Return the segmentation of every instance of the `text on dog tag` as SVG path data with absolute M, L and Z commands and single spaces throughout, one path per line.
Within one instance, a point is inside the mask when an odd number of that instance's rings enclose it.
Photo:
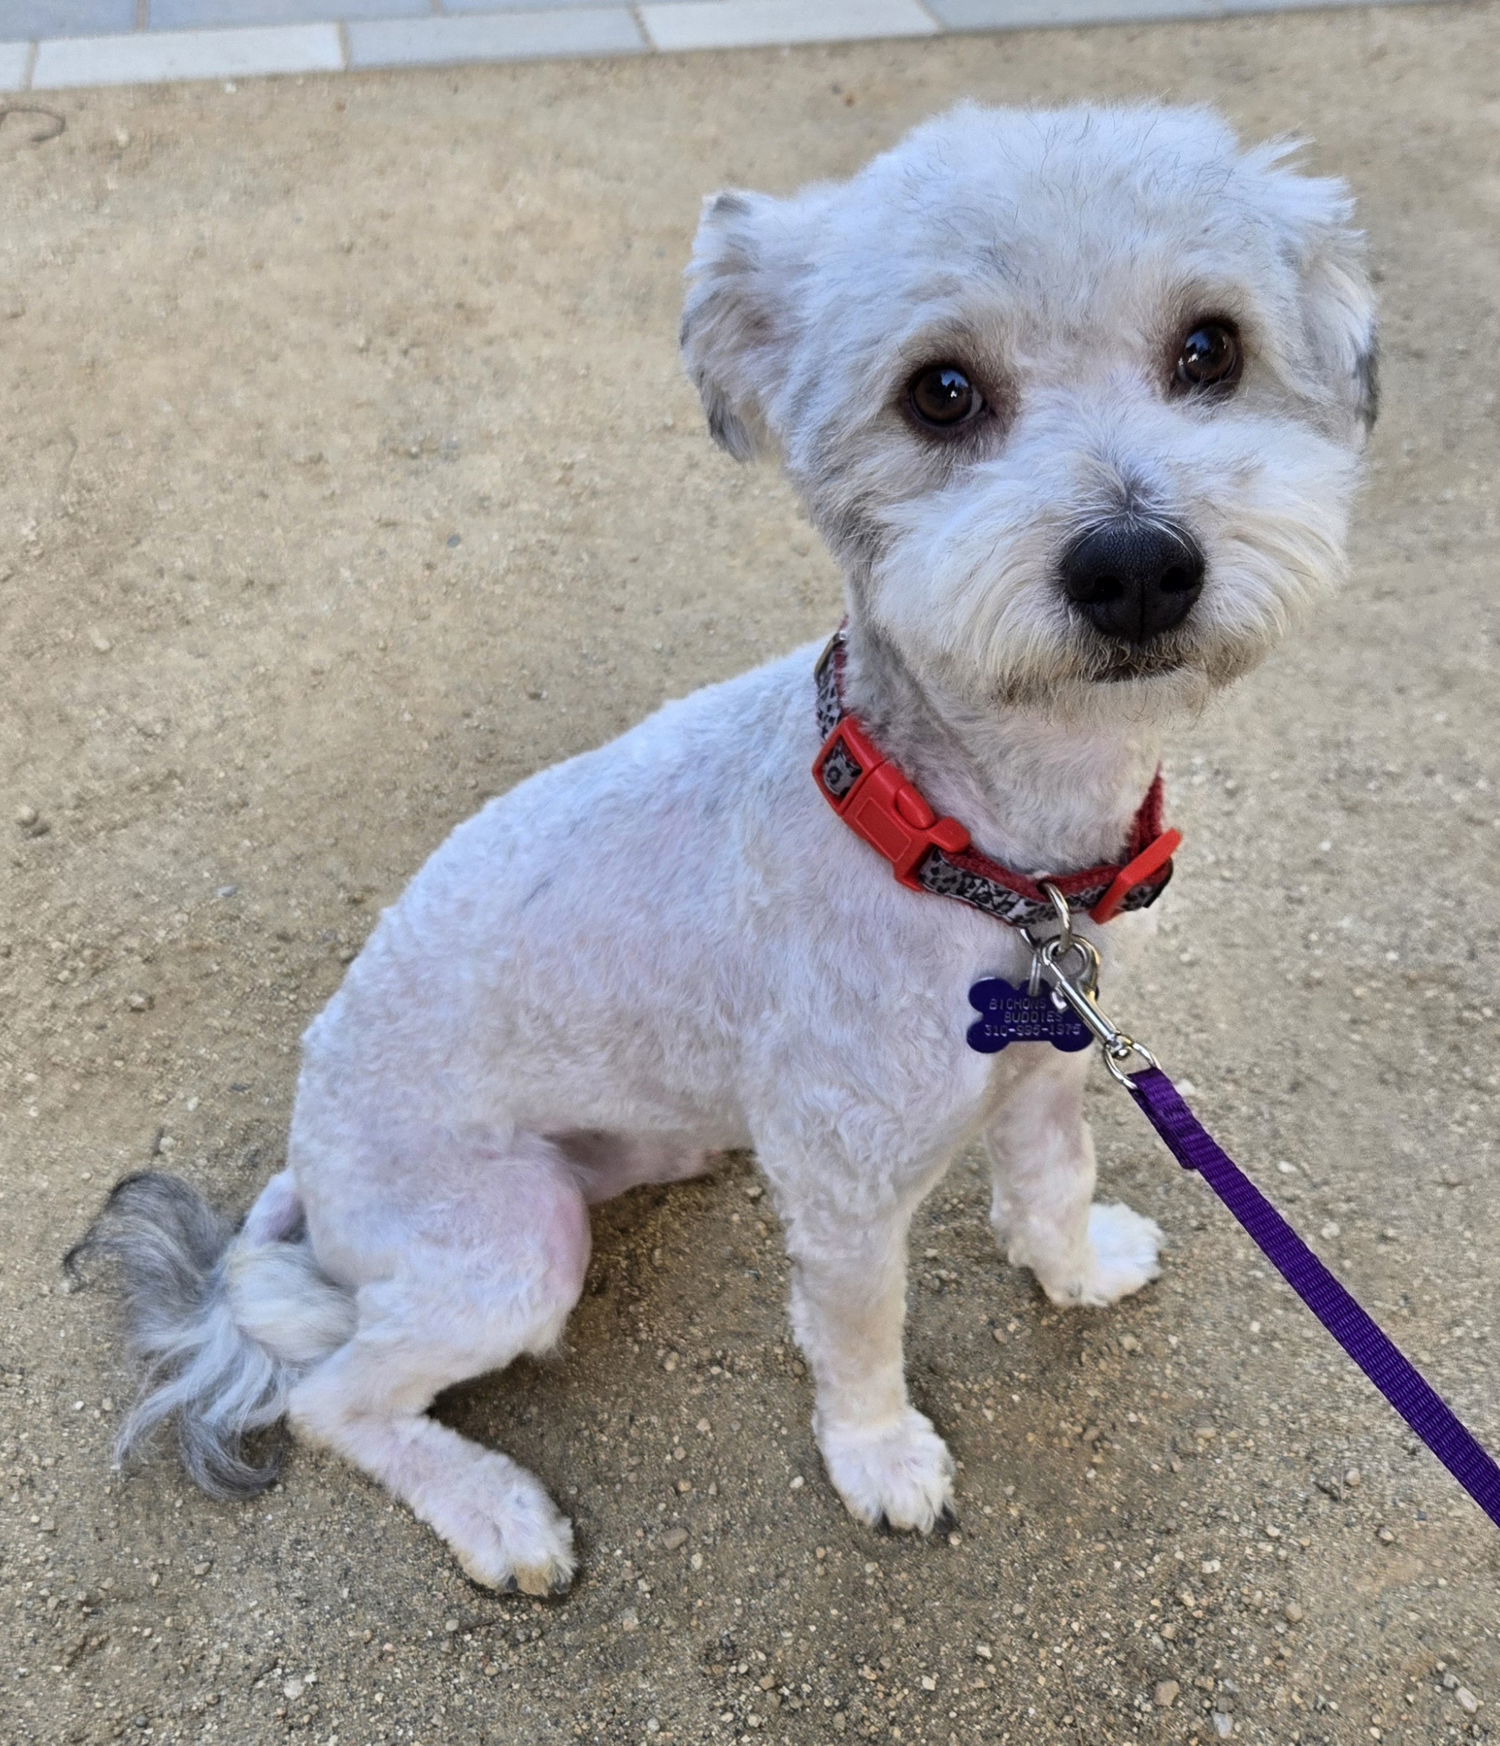
M 969 1001 L 982 1016 L 967 1031 L 967 1042 L 972 1049 L 984 1053 L 998 1052 L 1013 1042 L 1045 1042 L 1060 1050 L 1072 1052 L 1087 1047 L 1092 1039 L 1087 1027 L 1070 1010 L 1056 1006 L 1049 991 L 1043 988 L 1034 996 L 1000 978 L 982 978 L 969 990 Z

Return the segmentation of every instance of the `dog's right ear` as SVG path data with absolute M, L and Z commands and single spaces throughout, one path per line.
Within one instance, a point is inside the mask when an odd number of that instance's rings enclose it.
M 785 301 L 791 239 L 790 202 L 740 190 L 724 190 L 706 199 L 687 276 L 688 288 L 679 338 L 685 366 L 700 393 L 712 436 L 734 457 L 744 461 L 773 448 L 768 413 L 788 341 L 789 310 Z

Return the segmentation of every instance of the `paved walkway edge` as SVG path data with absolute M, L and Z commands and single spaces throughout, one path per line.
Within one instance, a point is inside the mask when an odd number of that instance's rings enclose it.
M 939 35 L 1010 29 L 1208 19 L 1281 11 L 1327 9 L 1365 4 L 1370 0 L 817 0 L 650 0 L 638 5 L 567 5 L 398 17 L 317 21 L 229 28 L 147 29 L 125 33 L 0 42 L 0 93 L 408 66 L 452 65 L 563 57 L 594 57 Z M 1384 4 L 1410 4 L 1420 0 L 1374 0 Z

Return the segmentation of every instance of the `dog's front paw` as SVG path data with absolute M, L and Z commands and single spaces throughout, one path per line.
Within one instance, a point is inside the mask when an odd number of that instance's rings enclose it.
M 1155 1222 L 1118 1203 L 1096 1204 L 1090 1209 L 1087 1245 L 1082 1267 L 1066 1278 L 1042 1280 L 1043 1288 L 1054 1303 L 1065 1306 L 1104 1307 L 1134 1293 L 1159 1276 L 1162 1232 Z
M 925 1416 L 910 1408 L 893 1424 L 873 1427 L 848 1425 L 820 1429 L 819 1443 L 830 1478 L 851 1514 L 863 1522 L 927 1534 L 951 1505 L 953 1462 L 947 1447 Z
M 430 1492 L 413 1501 L 416 1512 L 446 1540 L 466 1574 L 484 1588 L 539 1596 L 560 1595 L 570 1586 L 576 1567 L 572 1529 L 539 1482 L 502 1454 L 483 1454 L 451 1489 Z

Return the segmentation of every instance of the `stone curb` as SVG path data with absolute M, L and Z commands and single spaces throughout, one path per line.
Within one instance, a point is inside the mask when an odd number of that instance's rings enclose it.
M 1211 19 L 1254 13 L 1353 6 L 1368 0 L 648 0 L 631 6 L 580 0 L 390 0 L 17 0 L 0 20 L 0 31 L 35 30 L 31 40 L 0 40 L 0 93 L 379 68 L 450 65 L 568 57 L 599 57 L 929 36 L 1008 29 Z M 132 13 L 136 29 L 102 29 Z M 1408 4 L 1418 0 L 1374 0 L 1378 4 Z M 188 27 L 161 28 L 153 18 Z

